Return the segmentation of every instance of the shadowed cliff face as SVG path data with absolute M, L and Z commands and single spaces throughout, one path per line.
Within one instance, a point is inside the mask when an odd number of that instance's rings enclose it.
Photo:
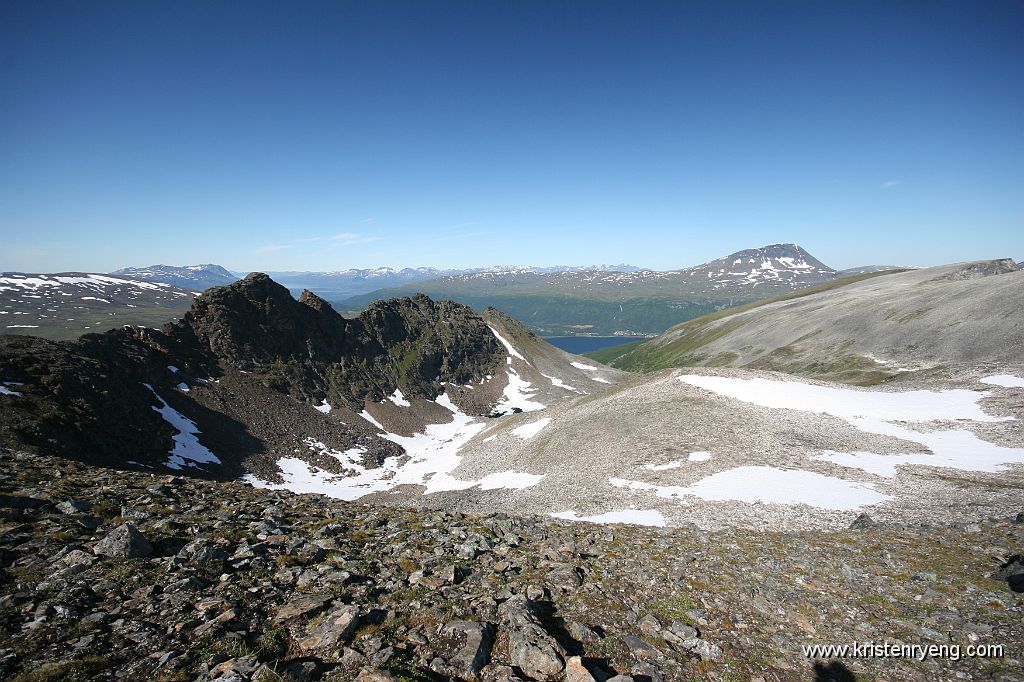
M 250 369 L 277 359 L 300 355 L 319 360 L 337 357 L 341 352 L 345 336 L 345 320 L 324 302 L 310 294 L 298 302 L 282 287 L 263 274 L 255 272 L 236 284 L 210 289 L 197 299 L 183 321 L 174 326 L 179 329 L 190 328 L 201 345 L 216 357 L 241 369 Z
M 102 334 L 87 335 L 74 342 L 54 342 L 32 337 L 0 336 L 0 381 L 25 384 L 18 396 L 6 396 L 0 418 L 0 444 L 16 447 L 27 445 L 62 456 L 114 464 L 126 461 L 161 462 L 173 445 L 174 430 L 157 412 L 165 401 L 191 419 L 216 423 L 202 429 L 235 434 L 242 443 L 250 420 L 224 422 L 224 415 L 208 414 L 177 387 L 186 375 L 196 381 L 213 380 L 229 369 L 246 373 L 258 391 L 285 394 L 301 402 L 317 403 L 324 401 L 359 412 L 366 400 L 379 401 L 399 388 L 407 396 L 435 399 L 446 382 L 464 384 L 493 373 L 504 360 L 504 352 L 483 320 L 465 305 L 433 301 L 423 295 L 376 303 L 356 319 L 346 320 L 321 299 L 308 291 L 297 300 L 266 275 L 257 273 L 228 286 L 212 288 L 199 297 L 184 318 L 159 330 L 127 327 Z M 252 438 L 235 459 L 261 450 Z M 267 394 L 266 406 L 279 400 Z
M 378 401 L 398 388 L 410 395 L 433 399 L 441 392 L 441 382 L 464 383 L 482 377 L 502 361 L 501 349 L 483 321 L 469 307 L 450 302 L 435 302 L 423 295 L 375 303 L 353 321 L 341 317 L 327 302 L 306 290 L 296 302 L 285 288 L 258 272 L 233 285 L 212 289 L 201 296 L 173 333 L 187 337 L 189 329 L 202 347 L 221 362 L 261 376 L 270 387 L 303 400 L 323 400 L 360 409 L 364 399 Z

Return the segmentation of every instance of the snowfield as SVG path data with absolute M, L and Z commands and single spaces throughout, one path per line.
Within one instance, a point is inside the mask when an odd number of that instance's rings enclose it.
M 746 466 L 725 470 L 700 480 L 689 486 L 660 486 L 638 481 L 614 478 L 608 480 L 615 487 L 651 491 L 661 498 L 680 498 L 691 496 L 710 501 L 736 501 L 753 503 L 804 504 L 818 508 L 847 511 L 882 502 L 892 498 L 875 490 L 873 485 L 857 483 L 802 470 L 789 470 L 763 466 Z
M 896 422 L 928 422 L 953 420 L 984 422 L 1014 421 L 1014 417 L 995 417 L 984 412 L 976 402 L 988 393 L 960 389 L 939 391 L 917 390 L 902 393 L 858 390 L 812 385 L 799 382 L 689 375 L 683 375 L 679 380 L 730 397 L 768 407 L 830 414 L 845 420 L 857 429 L 870 433 L 888 436 L 918 443 L 928 448 L 931 454 L 921 453 L 889 455 L 866 452 L 845 453 L 826 452 L 814 458 L 885 477 L 896 476 L 896 466 L 907 465 L 933 466 L 970 471 L 996 472 L 1005 470 L 1006 465 L 1024 463 L 1024 448 L 1002 447 L 983 440 L 967 429 L 939 430 L 923 432 L 904 427 Z M 1004 381 L 1006 374 L 986 379 Z
M 401 446 L 405 451 L 404 457 L 390 457 L 378 468 L 368 469 L 363 466 L 361 458 L 364 448 L 355 448 L 343 451 L 333 450 L 309 437 L 305 442 L 315 452 L 332 456 L 345 466 L 345 474 L 333 473 L 309 464 L 297 457 L 285 457 L 277 461 L 284 482 L 279 484 L 261 480 L 250 474 L 242 479 L 255 486 L 274 489 L 287 489 L 296 492 L 317 493 L 345 500 L 354 500 L 371 493 L 387 491 L 401 485 L 419 485 L 424 487 L 423 495 L 478 487 L 482 490 L 507 489 L 524 489 L 537 484 L 545 476 L 514 471 L 505 471 L 489 474 L 478 480 L 460 480 L 450 474 L 461 462 L 460 449 L 489 425 L 461 411 L 446 394 L 441 394 L 435 402 L 453 414 L 450 422 L 427 425 L 422 433 L 404 436 L 388 432 L 365 411 L 360 415 L 382 430 L 380 436 Z

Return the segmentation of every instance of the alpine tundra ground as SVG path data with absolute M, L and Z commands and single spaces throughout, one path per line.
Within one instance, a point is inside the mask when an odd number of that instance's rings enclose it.
M 877 524 L 862 516 L 850 529 L 823 532 L 669 529 L 572 523 L 547 518 L 395 509 L 190 478 L 132 473 L 4 450 L 0 455 L 0 586 L 0 677 L 23 682 L 72 679 L 241 680 L 650 680 L 1022 680 L 1024 515 L 964 525 Z M 855 644 L 942 652 L 981 650 L 999 655 L 909 658 L 853 657 L 808 658 L 805 647 Z

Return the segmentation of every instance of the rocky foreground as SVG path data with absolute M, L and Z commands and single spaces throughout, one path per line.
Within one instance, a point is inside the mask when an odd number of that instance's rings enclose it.
M 587 525 L 495 514 L 478 516 L 369 506 L 226 483 L 121 471 L 0 450 L 0 678 L 17 680 L 102 679 L 208 680 L 617 680 L 871 680 L 1021 679 L 1024 633 L 1024 564 L 1024 519 L 994 519 L 959 527 L 896 527 L 859 519 L 849 531 L 817 533 L 671 529 Z M 1003 645 L 1002 656 L 924 659 L 848 658 L 820 660 L 803 655 L 802 645 L 856 643 Z

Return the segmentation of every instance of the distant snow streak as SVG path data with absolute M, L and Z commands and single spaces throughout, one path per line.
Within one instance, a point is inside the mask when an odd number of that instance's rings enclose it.
M 504 338 L 493 326 L 489 325 L 487 325 L 499 342 L 503 344 L 511 356 L 518 358 L 530 364 L 523 355 L 522 355 L 513 347 L 511 343 Z M 512 362 L 509 359 L 509 364 Z

